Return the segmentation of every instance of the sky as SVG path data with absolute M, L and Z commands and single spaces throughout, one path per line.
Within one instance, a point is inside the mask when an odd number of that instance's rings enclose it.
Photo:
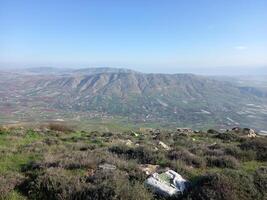
M 15 68 L 48 66 L 78 68 L 87 67 L 123 67 L 145 72 L 178 72 L 182 70 L 196 70 L 200 71 L 205 69 L 250 70 L 254 68 L 267 68 L 267 0 L 74 0 L 0 0 L 0 68 Z

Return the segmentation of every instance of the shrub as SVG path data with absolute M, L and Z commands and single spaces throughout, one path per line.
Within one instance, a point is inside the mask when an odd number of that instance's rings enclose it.
M 66 124 L 62 123 L 50 123 L 48 126 L 49 129 L 53 131 L 58 131 L 67 133 L 69 132 L 73 132 L 74 129 L 72 129 L 74 128 Z
M 239 138 L 240 137 L 235 134 L 230 132 L 226 132 L 224 133 L 220 133 L 216 135 L 216 137 L 222 140 L 227 141 L 235 141 L 239 139 Z
M 14 173 L 10 173 L 6 174 L 0 175 L 0 199 L 5 199 L 9 193 L 23 181 L 23 177 L 18 174 Z
M 247 172 L 239 170 L 229 170 L 229 169 L 223 171 L 223 174 L 228 177 L 231 182 L 233 183 L 232 186 L 232 191 L 235 192 L 235 193 L 239 200 L 240 199 L 257 200 L 261 200 L 263 199 L 258 190 L 258 189 L 254 183 L 254 178 L 252 174 L 248 174 Z
M 191 170 L 183 161 L 179 160 L 174 160 L 169 163 L 169 167 L 180 174 L 184 175 L 182 176 L 186 178 L 191 178 L 195 176 L 194 171 Z
M 220 149 L 212 149 L 214 150 L 207 149 L 204 153 L 204 155 L 211 156 L 223 156 L 224 155 L 224 151 L 223 151 Z
M 141 146 L 134 148 L 129 147 L 125 145 L 122 145 L 118 146 L 114 146 L 110 148 L 109 149 L 110 152 L 120 155 L 122 155 L 126 156 L 127 159 L 135 159 L 139 162 L 143 164 L 152 163 L 152 164 L 156 164 L 160 159 L 156 152 L 155 152 L 151 149 L 144 147 Z
M 48 154 L 46 155 L 44 160 L 39 162 L 30 162 L 22 167 L 23 172 L 24 171 L 28 171 L 37 169 L 54 168 L 60 168 L 67 169 L 71 170 L 78 169 L 97 168 L 96 167 L 103 159 L 105 155 L 102 156 L 96 153 L 84 151 L 73 151 L 70 153 L 71 152 L 66 152 L 55 154 Z
M 266 194 L 267 188 L 267 167 L 262 167 L 257 170 L 256 171 L 254 175 L 254 183 L 259 192 L 261 199 L 267 199 L 267 192 Z
M 175 150 L 171 150 L 173 151 L 169 152 L 168 157 L 172 160 L 180 160 L 184 162 L 188 165 L 194 166 L 197 167 L 201 167 L 205 166 L 205 162 L 204 159 L 201 158 L 192 153 L 185 149 L 179 148 L 181 149 Z
M 236 199 L 237 200 L 236 194 L 232 191 L 232 187 L 233 183 L 229 180 L 229 178 L 221 174 L 209 174 L 211 175 L 207 175 L 199 177 L 198 179 L 192 186 L 184 197 L 183 199 L 192 200 L 215 200 L 213 199 L 220 200 L 232 200 Z
M 253 139 L 244 141 L 246 142 L 241 143 L 240 148 L 243 150 L 252 150 L 256 152 L 257 160 L 262 161 L 267 161 L 267 139 L 265 138 L 255 138 Z
M 131 183 L 127 180 L 123 179 L 117 179 L 114 184 L 115 184 L 115 192 L 118 200 L 152 200 L 152 194 L 148 192 L 148 191 L 144 186 L 144 184 L 140 184 L 139 182 L 135 182 Z
M 235 170 L 228 170 L 230 169 L 222 171 L 219 175 L 219 173 L 202 176 L 197 179 L 189 190 L 183 199 L 192 200 L 200 200 L 204 199 L 211 200 L 217 199 L 220 200 L 237 200 L 241 199 L 252 200 L 259 200 L 266 199 L 266 177 L 262 176 L 262 170 L 257 173 L 254 176 L 261 176 L 253 180 L 253 176 L 249 174 L 243 171 Z
M 32 178 L 25 183 L 24 190 L 25 188 L 30 199 L 43 200 L 70 200 L 74 199 L 97 200 L 109 199 L 112 200 L 115 196 L 115 192 L 113 186 L 110 181 L 111 181 L 110 177 L 103 174 L 102 179 L 100 177 L 96 177 L 95 183 L 86 182 L 82 177 L 76 176 L 67 171 L 63 169 L 57 168 L 49 168 L 40 173 L 36 175 L 31 177 Z
M 69 199 L 73 192 L 74 193 L 76 189 L 75 187 L 79 185 L 79 179 L 70 175 L 66 171 L 62 169 L 50 168 L 41 173 L 36 176 L 31 177 L 32 179 L 33 180 L 28 180 L 26 184 L 25 182 L 25 187 L 27 191 L 30 198 L 31 199 L 42 199 L 46 200 L 51 199 L 55 200 L 60 199 Z
M 230 155 L 234 157 L 239 160 L 246 161 L 250 161 L 256 159 L 256 152 L 252 150 L 246 150 L 244 151 L 239 148 L 240 147 L 234 146 L 229 146 L 224 149 L 224 153 L 227 155 Z
M 5 129 L 1 126 L 0 127 L 0 135 L 5 133 Z
M 238 159 L 237 161 L 234 157 L 230 156 L 221 156 L 217 157 L 213 156 L 209 156 L 211 157 L 206 157 L 207 163 L 208 166 L 211 167 L 227 168 L 231 168 L 235 169 L 239 167 L 240 163 L 239 165 Z
M 217 130 L 213 129 L 209 129 L 207 132 L 207 133 L 212 134 L 219 134 L 219 132 Z

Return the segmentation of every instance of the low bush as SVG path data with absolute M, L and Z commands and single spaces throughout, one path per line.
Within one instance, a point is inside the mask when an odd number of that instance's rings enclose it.
M 220 149 L 216 149 L 210 150 L 212 149 L 207 149 L 204 153 L 205 156 L 223 156 L 224 155 L 224 151 Z
M 212 134 L 219 134 L 219 132 L 217 130 L 213 129 L 209 129 L 207 132 L 207 133 Z
M 213 199 L 220 200 L 237 200 L 241 199 L 252 200 L 259 200 L 266 199 L 266 173 L 263 172 L 264 169 L 260 169 L 256 172 L 254 176 L 247 173 L 243 171 L 237 170 L 228 170 L 223 171 L 220 173 L 211 174 L 199 177 L 194 183 L 187 193 L 183 199 L 192 200 L 215 200 Z
M 50 123 L 48 126 L 49 129 L 53 131 L 66 132 L 64 133 L 73 132 L 74 130 L 74 128 L 69 125 L 68 125 L 64 123 Z
M 195 176 L 194 171 L 193 172 L 192 168 L 188 167 L 187 164 L 180 160 L 174 160 L 169 163 L 169 167 L 180 174 L 184 175 L 182 176 L 186 178 L 191 178 Z
M 267 139 L 265 138 L 256 138 L 248 140 L 247 140 L 239 145 L 242 150 L 247 150 L 245 151 L 252 150 L 256 152 L 256 154 L 257 160 L 262 161 L 267 161 Z
M 211 174 L 199 177 L 197 180 L 188 191 L 182 199 L 191 200 L 236 200 L 238 199 L 232 189 L 232 185 L 235 184 L 231 182 L 228 177 L 225 176 L 217 173 L 218 174 Z
M 267 191 L 266 193 L 267 189 L 267 167 L 262 167 L 257 170 L 256 171 L 254 175 L 254 183 L 256 187 L 259 192 L 261 198 L 263 199 L 267 199 Z
M 235 134 L 231 132 L 226 132 L 224 133 L 220 133 L 216 135 L 216 138 L 218 138 L 222 140 L 230 142 L 231 141 L 237 141 L 239 138 L 240 137 Z
M 152 196 L 144 186 L 138 182 L 130 182 L 128 179 L 127 174 L 117 170 L 110 172 L 102 171 L 98 171 L 92 176 L 87 178 L 79 177 L 73 175 L 67 171 L 63 169 L 55 169 L 51 168 L 40 173 L 36 176 L 33 176 L 32 179 L 27 182 L 27 187 L 28 195 L 30 199 L 45 200 L 70 200 L 74 199 L 95 200 L 116 200 L 152 200 Z
M 256 200 L 260 200 L 264 199 L 257 187 L 254 183 L 255 183 L 253 175 L 245 172 L 241 170 L 230 170 L 228 169 L 223 171 L 223 174 L 228 177 L 232 184 L 232 190 L 236 195 L 238 199 Z M 258 182 L 261 183 L 261 181 Z
M 185 149 L 181 148 L 175 150 L 173 150 L 168 153 L 168 157 L 172 160 L 178 160 L 182 161 L 188 165 L 196 167 L 204 167 L 205 165 L 205 160 L 200 157 L 199 157 Z
M 0 199 L 5 199 L 12 190 L 19 185 L 23 181 L 23 177 L 20 175 L 16 173 L 9 173 L 1 175 L 0 176 Z
M 235 146 L 229 146 L 224 149 L 224 153 L 227 155 L 233 156 L 234 157 L 239 160 L 245 161 L 249 161 L 257 159 L 256 158 L 256 152 L 253 150 L 241 150 L 239 147 Z
M 31 176 L 32 180 L 27 180 L 25 187 L 27 191 L 27 195 L 32 199 L 42 199 L 46 200 L 51 199 L 55 200 L 60 199 L 70 199 L 71 194 L 75 192 L 76 188 L 76 186 L 80 185 L 79 183 L 79 179 L 66 173 L 68 172 L 64 171 L 66 170 L 54 168 L 50 168 L 45 170 L 45 171 L 40 173 L 36 176 Z
M 109 147 L 109 151 L 116 154 L 121 155 L 126 157 L 126 159 L 134 159 L 138 160 L 139 163 L 145 164 L 149 163 L 153 164 L 157 164 L 160 160 L 160 158 L 158 154 L 152 150 L 152 149 L 140 146 L 135 148 L 129 147 L 125 145 L 121 145 L 119 146 L 114 146 L 110 148 Z
M 238 160 L 231 156 L 218 156 L 220 157 L 212 156 L 208 156 L 210 157 L 206 157 L 207 162 L 207 166 L 212 167 L 226 168 L 230 168 L 235 169 L 239 167 L 240 165 L 238 161 Z

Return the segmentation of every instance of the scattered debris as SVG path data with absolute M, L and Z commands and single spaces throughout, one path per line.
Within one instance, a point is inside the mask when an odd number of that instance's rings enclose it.
M 142 164 L 144 165 L 139 165 L 139 169 L 145 173 L 146 175 L 150 175 L 154 173 L 158 170 L 160 166 L 158 165 L 146 164 Z
M 168 170 L 165 172 L 160 174 L 156 173 L 152 174 L 145 182 L 145 186 L 146 185 L 150 188 L 156 193 L 163 196 L 168 197 L 176 196 L 183 193 L 187 188 L 188 186 L 188 181 L 184 179 L 181 175 L 172 170 Z
M 172 149 L 170 147 L 161 141 L 159 141 L 159 145 L 161 145 L 164 149 L 168 150 Z

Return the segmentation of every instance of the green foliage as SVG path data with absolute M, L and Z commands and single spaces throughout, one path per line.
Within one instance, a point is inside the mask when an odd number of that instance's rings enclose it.
M 208 166 L 211 167 L 228 168 L 237 169 L 240 165 L 238 161 L 234 157 L 230 156 L 218 156 L 220 157 L 213 156 L 209 156 L 211 157 L 206 157 L 207 163 Z
M 232 189 L 233 184 L 228 177 L 225 176 L 217 173 L 218 174 L 211 174 L 199 177 L 198 179 L 190 189 L 183 199 L 192 200 L 214 200 L 212 199 L 221 200 L 236 200 L 238 199 L 236 195 Z
M 204 159 L 197 156 L 187 150 L 182 148 L 178 148 L 178 149 L 170 151 L 168 155 L 168 157 L 172 160 L 179 160 L 185 162 L 187 165 L 197 167 L 204 167 L 206 164 Z
M 141 146 L 133 148 L 132 147 L 124 146 L 120 145 L 122 146 L 114 146 L 109 149 L 110 152 L 120 155 L 126 156 L 127 159 L 135 159 L 139 162 L 143 164 L 151 163 L 154 164 L 159 164 L 162 162 L 162 158 L 161 155 L 156 153 L 156 152 L 149 148 Z
M 267 167 L 262 167 L 257 170 L 256 171 L 254 175 L 254 183 L 257 188 L 259 192 L 259 196 L 263 198 L 261 199 L 267 199 L 267 191 L 266 193 L 267 189 Z
M 238 140 L 239 138 L 237 135 L 231 132 L 226 132 L 224 133 L 220 133 L 216 135 L 216 137 L 225 141 L 229 141 L 229 142 Z
M 254 200 L 258 199 L 259 200 L 263 199 L 262 196 L 257 187 L 254 183 L 254 179 L 253 175 L 240 170 L 225 170 L 223 173 L 224 175 L 228 177 L 233 184 L 232 185 L 232 191 L 237 195 L 238 199 L 249 199 Z M 262 186 L 263 188 L 267 189 L 263 184 Z
M 50 168 L 41 173 L 36 176 L 31 180 L 26 183 L 26 187 L 28 191 L 28 194 L 31 199 L 49 200 L 74 199 L 99 200 L 107 199 L 114 200 L 112 199 L 129 200 L 148 200 L 152 199 L 152 195 L 148 192 L 144 185 L 137 182 L 129 182 L 126 176 L 119 171 L 115 171 L 111 173 L 105 172 L 103 171 L 95 174 L 94 177 L 88 177 L 88 181 L 86 178 L 81 179 L 70 174 L 66 170 L 60 169 Z
M 256 159 L 256 153 L 255 151 L 250 149 L 251 150 L 242 150 L 237 146 L 229 146 L 224 149 L 225 154 L 230 155 L 234 157 L 239 160 L 244 161 L 250 161 Z
M 141 164 L 148 164 L 159 165 L 160 172 L 166 167 L 176 171 L 192 183 L 192 187 L 179 199 L 253 199 L 258 200 L 266 198 L 266 164 L 265 160 L 266 138 L 232 138 L 227 136 L 226 139 L 217 137 L 218 133 L 213 134 L 204 132 L 196 133 L 186 136 L 181 136 L 169 130 L 161 130 L 160 138 L 155 138 L 149 133 L 143 133 L 136 137 L 130 131 L 122 133 L 94 131 L 96 132 L 76 131 L 68 132 L 46 129 L 14 129 L 0 133 L 0 184 L 6 187 L 0 187 L 1 199 L 21 199 L 25 198 L 32 199 L 96 199 L 145 200 L 160 199 L 153 196 L 152 192 L 146 189 L 143 184 L 147 176 L 141 169 Z M 110 171 L 100 168 L 104 164 L 114 165 L 115 169 Z M 159 139 L 171 147 L 171 150 L 166 150 L 159 145 Z
M 267 161 L 267 138 L 256 138 L 254 139 L 248 140 L 242 143 L 241 142 L 240 148 L 247 151 L 250 150 L 252 150 L 256 152 L 257 159 L 260 161 Z
M 10 173 L 2 173 L 0 176 L 0 199 L 10 199 L 12 191 L 14 191 L 15 187 L 21 183 L 23 179 L 23 178 L 20 174 L 16 173 L 12 173 L 8 172 Z

